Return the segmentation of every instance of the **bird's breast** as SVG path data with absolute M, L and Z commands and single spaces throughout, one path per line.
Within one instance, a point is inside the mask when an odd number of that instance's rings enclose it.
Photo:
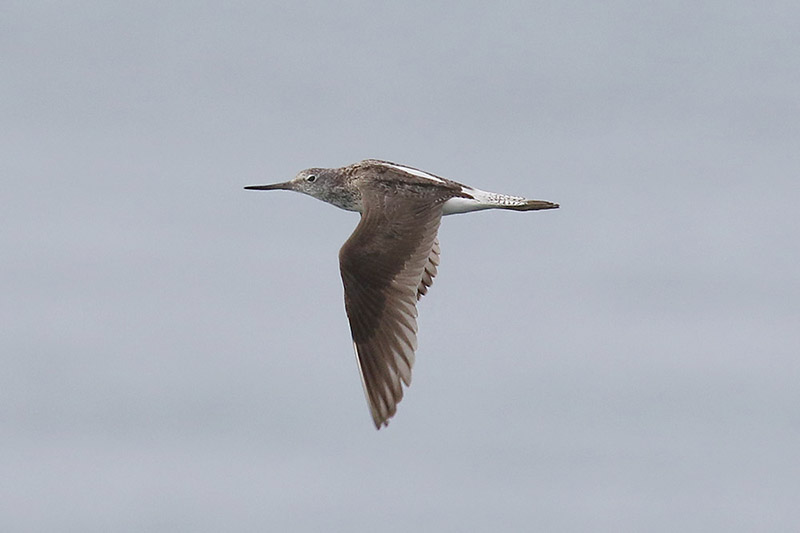
M 362 212 L 362 200 L 360 192 L 356 189 L 343 187 L 334 189 L 319 197 L 319 199 L 345 210 L 349 211 Z

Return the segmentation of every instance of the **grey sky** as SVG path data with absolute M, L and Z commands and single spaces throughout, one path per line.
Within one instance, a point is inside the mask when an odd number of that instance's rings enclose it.
M 795 2 L 547 3 L 343 3 L 9 2 L 0 6 L 0 247 L 0 323 L 0 528 L 4 531 L 320 531 L 588 531 L 705 531 L 792 530 L 800 523 L 800 291 L 798 238 L 800 191 L 800 8 Z M 394 160 L 488 190 L 558 201 L 560 211 L 534 213 L 487 212 L 446 218 L 441 227 L 442 265 L 434 286 L 420 305 L 420 341 L 413 383 L 389 427 L 376 433 L 363 398 L 342 301 L 337 252 L 359 218 L 301 195 L 242 191 L 242 185 L 284 180 L 307 166 L 342 166 L 368 157 Z

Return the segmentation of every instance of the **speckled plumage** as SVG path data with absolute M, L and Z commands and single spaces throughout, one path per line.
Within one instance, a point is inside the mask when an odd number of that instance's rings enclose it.
M 340 251 L 340 267 L 345 293 L 345 303 L 363 387 L 376 428 L 387 425 L 403 395 L 403 384 L 409 387 L 417 343 L 417 301 L 428 292 L 438 269 L 440 252 L 437 231 L 443 215 L 487 209 L 505 209 L 522 211 L 558 208 L 558 204 L 484 191 L 413 168 L 382 160 L 369 159 L 341 168 L 312 168 L 301 171 L 292 181 L 270 185 L 245 187 L 256 190 L 291 190 L 304 193 L 346 210 L 361 212 L 361 221 Z

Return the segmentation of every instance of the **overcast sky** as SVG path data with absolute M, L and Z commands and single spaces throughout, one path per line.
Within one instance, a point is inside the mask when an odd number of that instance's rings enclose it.
M 396 2 L 1 2 L 0 6 L 0 324 L 0 531 L 790 531 L 800 522 L 800 15 L 797 2 Z M 241 186 L 285 180 L 307 166 L 342 166 L 369 157 L 396 160 L 479 188 L 559 202 L 560 211 L 488 212 L 446 217 L 440 231 L 443 265 L 420 309 L 420 337 L 413 382 L 389 427 L 375 432 L 361 389 L 343 304 L 337 254 L 359 217 L 298 194 L 244 191 Z

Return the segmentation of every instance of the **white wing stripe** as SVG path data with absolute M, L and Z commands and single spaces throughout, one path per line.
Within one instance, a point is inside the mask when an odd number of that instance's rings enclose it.
M 382 162 L 383 165 L 417 176 L 426 179 L 434 181 L 440 183 L 445 183 L 445 181 L 440 178 L 423 171 L 416 169 L 392 163 Z

